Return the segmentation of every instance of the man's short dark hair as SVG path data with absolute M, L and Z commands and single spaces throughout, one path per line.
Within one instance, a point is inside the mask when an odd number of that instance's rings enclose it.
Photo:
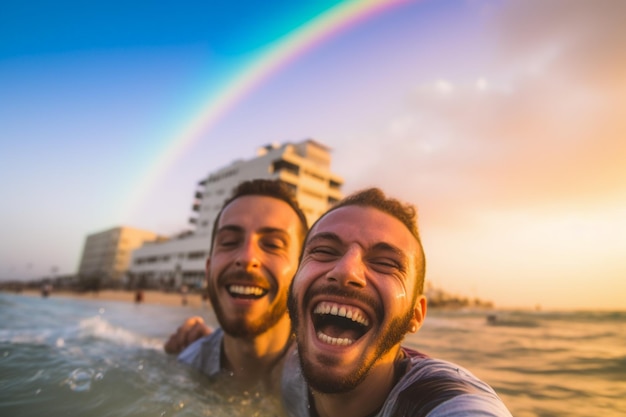
M 235 188 L 230 198 L 225 201 L 214 222 L 211 237 L 210 253 L 212 252 L 214 241 L 217 231 L 219 221 L 224 210 L 229 204 L 241 197 L 248 196 L 265 196 L 277 199 L 286 203 L 290 206 L 299 218 L 301 226 L 300 236 L 302 242 L 308 230 L 308 226 L 306 216 L 300 208 L 292 189 L 286 182 L 279 180 L 257 179 L 242 182 Z
M 425 257 L 417 225 L 417 209 L 412 205 L 386 196 L 383 191 L 378 188 L 369 188 L 354 193 L 343 199 L 325 213 L 312 225 L 311 229 L 323 218 L 333 211 L 342 207 L 351 206 L 371 207 L 379 210 L 394 217 L 404 224 L 405 226 L 418 242 L 418 251 L 416 258 L 416 262 L 423 261 L 417 265 L 416 278 L 416 291 L 414 298 L 418 295 L 423 293 L 425 270 Z

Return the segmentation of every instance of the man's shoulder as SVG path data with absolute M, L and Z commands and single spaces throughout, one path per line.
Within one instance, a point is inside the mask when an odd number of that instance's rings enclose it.
M 410 361 L 406 372 L 400 379 L 390 394 L 385 406 L 386 412 L 379 415 L 408 416 L 447 416 L 466 415 L 481 411 L 484 415 L 503 416 L 510 416 L 510 414 L 493 389 L 464 368 L 450 362 L 438 359 L 430 358 L 417 352 L 409 355 Z
M 298 354 L 297 347 L 294 346 L 286 353 L 282 371 L 281 386 L 281 399 L 287 416 L 292 417 L 297 417 L 310 416 L 309 410 L 310 410 L 309 404 L 308 387 L 303 375 Z
M 210 334 L 195 341 L 179 354 L 178 361 L 187 364 L 196 369 L 210 376 L 214 375 L 220 371 L 220 361 L 223 336 L 223 330 L 220 327 Z

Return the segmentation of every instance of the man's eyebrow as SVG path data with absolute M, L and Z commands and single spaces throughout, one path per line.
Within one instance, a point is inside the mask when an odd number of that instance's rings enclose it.
M 273 233 L 281 233 L 288 234 L 288 232 L 284 229 L 283 228 L 271 227 L 267 226 L 269 227 L 263 227 L 259 229 L 258 230 L 259 233 L 266 233 L 264 234 Z
M 328 241 L 329 240 L 338 243 L 342 243 L 342 241 L 337 234 L 330 232 L 320 232 L 310 237 L 305 244 L 305 246 L 312 244 L 319 240 L 324 240 Z
M 254 233 L 263 234 L 279 234 L 288 235 L 287 231 L 281 228 L 273 227 L 263 227 L 259 229 L 254 231 Z M 228 224 L 223 226 L 218 229 L 217 233 L 225 232 L 229 232 L 244 233 L 245 229 L 238 225 L 232 224 Z
M 372 246 L 372 250 L 388 251 L 393 253 L 397 256 L 403 259 L 403 260 L 407 258 L 406 253 L 396 246 L 390 244 L 385 242 L 379 242 Z
M 245 230 L 240 226 L 227 224 L 219 228 L 217 231 L 218 234 L 224 232 L 234 232 L 241 233 Z

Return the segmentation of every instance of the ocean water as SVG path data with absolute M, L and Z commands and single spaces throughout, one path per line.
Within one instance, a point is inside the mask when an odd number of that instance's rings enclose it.
M 209 308 L 169 307 L 89 299 L 43 298 L 0 293 L 0 416 L 227 416 L 275 416 L 271 401 L 258 393 L 216 393 L 202 376 L 179 364 L 162 350 L 163 342 L 187 316 L 199 314 L 211 323 L 216 323 Z M 418 333 L 407 338 L 406 344 L 430 355 L 452 361 L 468 369 L 494 387 L 514 416 L 626 416 L 626 313 L 595 312 L 495 312 L 495 320 L 489 321 L 485 312 L 430 311 L 425 324 Z

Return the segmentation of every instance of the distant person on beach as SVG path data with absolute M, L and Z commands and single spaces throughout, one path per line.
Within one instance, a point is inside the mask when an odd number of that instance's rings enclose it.
M 43 298 L 46 298 L 51 294 L 52 290 L 52 285 L 48 283 L 45 284 L 41 286 L 41 294 Z
M 221 328 L 211 333 L 208 327 L 193 336 L 210 334 L 187 347 L 179 356 L 179 360 L 199 370 L 213 379 L 244 390 L 259 389 L 270 392 L 278 398 L 280 371 L 284 356 L 292 345 L 291 326 L 287 311 L 287 291 L 297 268 L 301 245 L 307 230 L 306 217 L 300 209 L 290 189 L 285 183 L 271 180 L 253 180 L 240 184 L 230 199 L 225 202 L 215 221 L 211 239 L 210 254 L 206 262 L 206 275 L 209 298 Z M 192 318 L 182 327 L 192 333 L 195 329 L 203 329 L 204 323 L 201 318 Z M 172 337 L 164 347 L 170 353 L 180 348 L 185 342 Z
M 283 367 L 281 395 L 286 412 L 291 417 L 319 417 L 464 416 L 510 416 L 509 412 L 491 387 L 457 365 L 432 358 L 400 345 L 407 332 L 418 332 L 426 315 L 426 300 L 423 294 L 425 259 L 416 224 L 416 213 L 414 207 L 386 197 L 379 189 L 368 189 L 344 199 L 316 222 L 307 235 L 300 259 L 300 265 L 290 288 L 288 303 L 297 345 L 286 357 Z
M 138 289 L 135 293 L 135 303 L 140 304 L 138 303 L 142 303 L 144 299 L 144 294 L 142 290 L 140 289 Z
M 183 306 L 187 305 L 188 301 L 188 293 L 189 289 L 188 289 L 187 285 L 182 285 L 180 289 L 181 297 L 181 302 Z

